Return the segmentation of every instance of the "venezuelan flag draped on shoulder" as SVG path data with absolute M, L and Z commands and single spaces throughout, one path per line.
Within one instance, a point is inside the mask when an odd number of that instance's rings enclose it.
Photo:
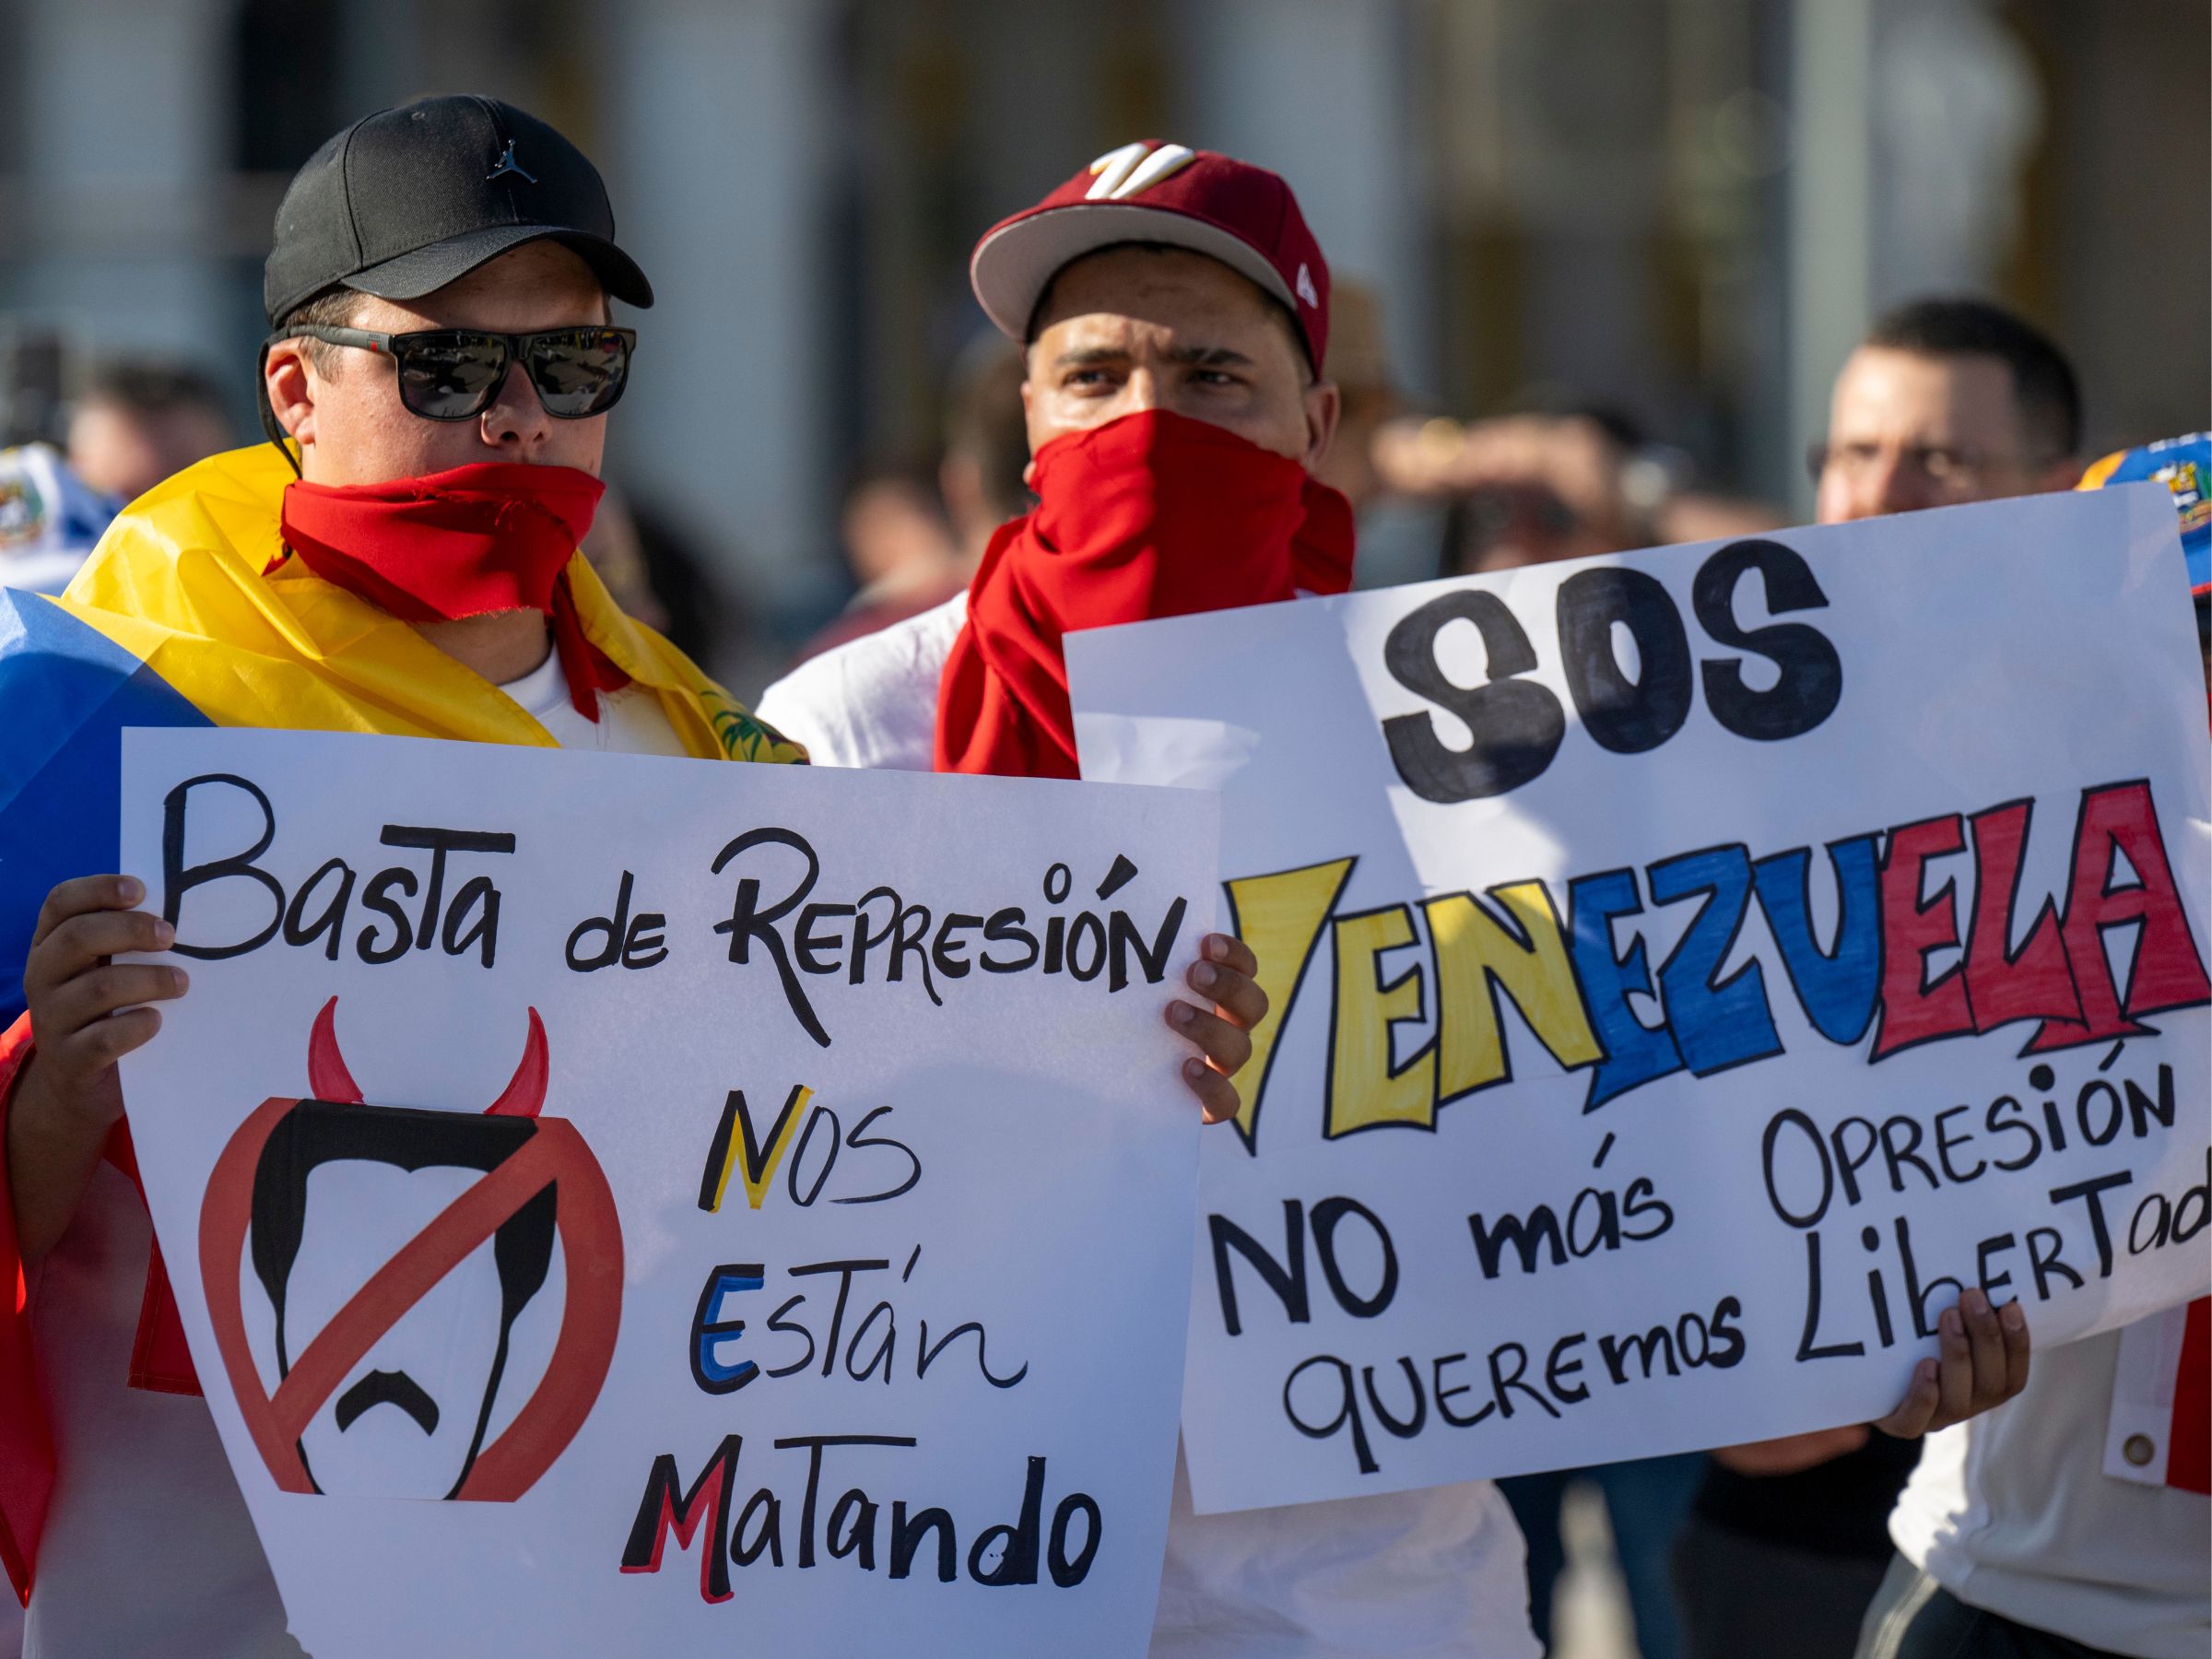
M 180 474 L 126 508 L 60 600 L 0 594 L 0 1025 L 21 1012 L 20 971 L 38 908 L 55 880 L 113 867 L 119 730 L 125 725 L 206 725 L 348 731 L 550 747 L 554 739 L 520 706 L 401 622 L 282 557 L 278 508 L 292 472 L 277 450 L 265 445 L 216 456 Z M 653 690 L 679 738 L 695 757 L 779 762 L 803 761 L 804 751 L 759 722 L 666 641 L 620 612 L 581 555 L 567 569 L 584 637 L 634 683 Z
M 124 510 L 60 599 L 0 590 L 0 1026 L 16 1022 L 0 1039 L 0 1559 L 26 1600 L 53 1472 L 53 1453 L 30 1352 L 29 1312 L 5 1159 L 5 1099 L 29 1043 L 20 977 L 40 907 L 59 880 L 112 870 L 117 862 L 121 730 L 127 726 L 231 726 L 347 731 L 553 747 L 555 740 L 521 706 L 398 620 L 286 557 L 279 527 L 284 490 L 295 477 L 284 454 L 266 445 L 216 456 L 180 474 Z M 666 641 L 622 614 L 580 553 L 566 569 L 583 640 L 633 685 L 652 691 L 688 752 L 700 759 L 803 763 L 804 751 L 759 722 Z M 157 1252 L 130 1369 L 134 1386 L 198 1392 Z M 126 1129 L 118 1124 L 106 1155 L 127 1174 L 136 1174 Z

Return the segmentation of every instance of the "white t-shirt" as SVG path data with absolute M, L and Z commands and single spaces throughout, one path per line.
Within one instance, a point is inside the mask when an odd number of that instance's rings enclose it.
M 30 1285 L 34 1353 L 57 1452 L 57 1472 L 23 1637 L 23 1659 L 300 1659 L 301 1651 L 288 1635 L 276 1589 L 204 1398 L 130 1389 L 127 1381 L 153 1238 L 149 1218 L 131 1181 L 103 1159 L 60 1243 L 35 1268 Z M 538 720 L 563 747 L 679 756 L 687 753 L 653 692 L 635 686 L 604 698 L 596 724 L 573 710 L 557 654 L 536 671 L 500 688 Z
M 600 697 L 600 719 L 595 724 L 575 710 L 558 653 L 549 652 L 544 663 L 529 675 L 499 688 L 532 715 L 563 748 L 680 757 L 688 754 L 653 691 L 636 684 Z
M 2035 1355 L 2027 1389 L 2006 1406 L 1927 1438 L 1923 1456 L 1890 1520 L 1891 1536 L 1901 1553 L 1962 1601 L 2024 1625 L 2136 1659 L 2203 1659 L 2212 1645 L 2212 1500 L 2200 1494 L 2105 1474 L 2108 1428 L 2124 1333 L 2113 1332 Z
M 1542 1652 L 1530 1630 L 1524 1541 L 1502 1497 L 1491 1482 L 1464 1483 L 1409 1492 L 1203 1517 L 1194 1514 L 1180 1453 L 1151 1659 L 1534 1659 Z M 933 764 L 937 687 L 943 666 L 967 617 L 962 596 L 809 661 L 763 693 L 759 717 L 806 747 L 815 764 L 927 771 Z

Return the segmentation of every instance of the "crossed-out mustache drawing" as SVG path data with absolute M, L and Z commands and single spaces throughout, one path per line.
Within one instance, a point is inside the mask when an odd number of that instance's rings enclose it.
M 241 1409 L 280 1487 L 300 1492 L 426 1499 L 513 1498 L 539 1476 L 588 1413 L 610 1357 L 619 1311 L 621 1240 L 603 1175 L 571 1124 L 539 1117 L 549 1077 L 545 1031 L 534 1009 L 524 1055 L 509 1086 L 483 1114 L 368 1105 L 336 1047 L 334 997 L 317 1018 L 310 1044 L 311 1099 L 268 1100 L 238 1132 L 210 1180 L 201 1234 L 209 1309 Z M 265 1357 L 255 1359 L 240 1295 L 223 1295 L 226 1261 L 230 1283 L 249 1265 L 274 1318 L 256 1321 Z M 560 1292 L 542 1306 L 533 1363 L 511 1377 L 517 1324 L 552 1282 Z

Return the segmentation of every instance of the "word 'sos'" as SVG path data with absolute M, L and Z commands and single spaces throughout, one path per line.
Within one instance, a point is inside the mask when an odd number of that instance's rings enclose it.
M 1644 571 L 1622 567 L 1583 570 L 1560 583 L 1555 606 L 1561 665 L 1582 727 L 1603 749 L 1620 754 L 1644 753 L 1673 738 L 1688 718 L 1698 681 L 1715 721 L 1739 737 L 1770 743 L 1799 736 L 1823 724 L 1839 705 L 1844 678 L 1836 648 L 1827 637 L 1803 621 L 1747 628 L 1735 618 L 1735 593 L 1743 577 L 1756 571 L 1762 580 L 1768 610 L 1777 616 L 1827 607 L 1828 599 L 1802 555 L 1776 542 L 1747 539 L 1724 547 L 1705 559 L 1692 583 L 1692 607 L 1704 632 L 1723 646 L 1764 657 L 1778 676 L 1770 689 L 1753 689 L 1736 656 L 1695 663 L 1679 609 L 1663 583 Z M 1448 592 L 1421 605 L 1394 626 L 1384 644 L 1384 666 L 1399 684 L 1463 721 L 1474 738 L 1465 749 L 1446 744 L 1427 711 L 1390 716 L 1382 725 L 1393 763 L 1406 785 L 1429 802 L 1451 804 L 1501 795 L 1527 784 L 1550 766 L 1565 737 L 1565 712 L 1552 689 L 1525 677 L 1539 665 L 1523 624 L 1498 594 L 1473 588 Z M 1485 683 L 1465 687 L 1447 676 L 1437 655 L 1440 638 L 1452 624 L 1465 621 L 1479 631 L 1487 661 Z M 1634 641 L 1637 668 L 1632 679 L 1615 648 L 1616 629 Z

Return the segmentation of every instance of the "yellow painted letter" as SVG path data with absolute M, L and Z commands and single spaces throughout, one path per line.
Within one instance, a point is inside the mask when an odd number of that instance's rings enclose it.
M 1227 882 L 1231 930 L 1251 947 L 1258 963 L 1258 982 L 1268 996 L 1268 1012 L 1252 1033 L 1252 1057 L 1241 1074 L 1241 1104 L 1235 1123 L 1248 1150 L 1256 1150 L 1256 1123 L 1265 1097 L 1276 1041 L 1288 1015 L 1314 947 L 1357 859 L 1348 857 L 1306 867 Z
M 1335 1001 L 1325 1135 L 1332 1138 L 1387 1124 L 1433 1127 L 1436 1100 L 1436 1052 L 1430 1043 L 1401 1069 L 1393 1071 L 1393 1023 L 1421 1018 L 1423 999 L 1422 970 L 1417 965 L 1386 984 L 1382 980 L 1382 952 L 1415 943 L 1411 914 L 1405 905 L 1341 917 L 1335 922 Z
M 1424 901 L 1424 909 L 1435 947 L 1440 1008 L 1440 1100 L 1447 1100 L 1510 1077 L 1491 982 L 1512 999 L 1537 1037 L 1564 1068 L 1590 1065 L 1603 1057 L 1584 1009 L 1554 904 L 1543 882 L 1528 881 L 1493 888 L 1488 893 L 1512 924 L 1511 929 L 1468 893 L 1449 894 Z

